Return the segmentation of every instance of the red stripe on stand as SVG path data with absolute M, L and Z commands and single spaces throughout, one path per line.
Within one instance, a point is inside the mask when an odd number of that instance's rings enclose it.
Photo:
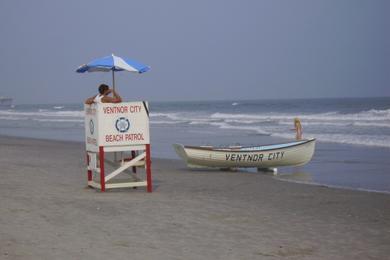
M 104 163 L 104 148 L 103 146 L 99 146 L 99 155 L 100 173 L 100 177 L 101 191 L 104 192 L 105 190 L 105 180 Z
M 147 183 L 147 192 L 152 192 L 152 184 L 151 167 L 151 157 L 150 144 L 146 144 L 146 165 Z

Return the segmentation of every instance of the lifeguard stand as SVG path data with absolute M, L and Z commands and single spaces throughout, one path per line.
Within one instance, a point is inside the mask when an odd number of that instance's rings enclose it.
M 85 105 L 85 130 L 86 142 L 87 164 L 88 186 L 99 189 L 103 192 L 107 189 L 114 188 L 137 187 L 146 186 L 148 192 L 152 192 L 151 160 L 149 126 L 149 111 L 147 102 L 135 102 L 109 103 Z M 135 173 L 135 166 L 144 166 L 146 174 L 146 180 L 142 180 L 134 176 L 124 179 L 112 179 L 132 166 Z M 105 162 L 108 162 L 108 153 L 114 154 L 114 159 L 111 163 L 119 167 L 109 174 L 105 174 Z M 132 154 L 129 158 L 126 154 Z

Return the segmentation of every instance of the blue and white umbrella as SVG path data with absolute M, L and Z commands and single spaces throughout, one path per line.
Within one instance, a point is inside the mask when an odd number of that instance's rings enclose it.
M 107 72 L 112 71 L 113 85 L 114 90 L 115 88 L 115 74 L 114 76 L 115 71 L 126 71 L 138 73 L 142 73 L 147 72 L 150 68 L 149 66 L 145 65 L 133 60 L 116 56 L 112 54 L 111 56 L 108 56 L 94 60 L 86 64 L 82 65 L 75 71 L 79 73 L 90 72 Z

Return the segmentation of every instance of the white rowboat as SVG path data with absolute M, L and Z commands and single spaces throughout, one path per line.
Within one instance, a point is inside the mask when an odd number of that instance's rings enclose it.
M 315 138 L 297 141 L 288 143 L 247 147 L 237 147 L 217 148 L 209 146 L 186 146 L 179 144 L 173 144 L 174 148 L 177 154 L 186 162 L 189 167 L 198 167 L 200 166 L 222 168 L 232 168 L 255 167 L 260 169 L 263 168 L 274 168 L 282 166 L 296 166 L 303 165 L 309 162 L 314 154 L 315 146 Z

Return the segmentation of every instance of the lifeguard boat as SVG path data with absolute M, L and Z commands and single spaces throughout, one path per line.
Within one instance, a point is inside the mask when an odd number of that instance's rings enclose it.
M 248 168 L 255 167 L 259 169 L 264 169 L 275 168 L 283 166 L 297 166 L 306 164 L 310 161 L 314 153 L 316 140 L 313 138 L 286 143 L 245 147 L 238 146 L 230 147 L 226 147 L 198 146 L 187 146 L 179 144 L 174 144 L 173 146 L 177 154 L 187 163 L 188 167 L 204 167 L 227 168 Z

